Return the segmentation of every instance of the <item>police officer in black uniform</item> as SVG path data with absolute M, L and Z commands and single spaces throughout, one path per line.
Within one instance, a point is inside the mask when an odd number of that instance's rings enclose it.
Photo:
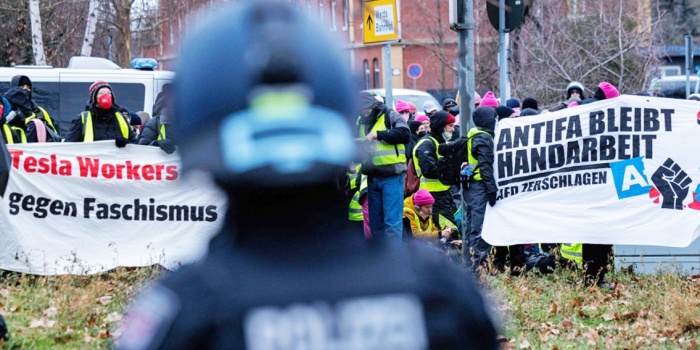
M 139 297 L 128 313 L 117 346 L 123 349 L 424 349 L 428 348 L 475 349 L 497 349 L 496 332 L 485 302 L 467 273 L 431 250 L 378 240 L 366 240 L 349 226 L 340 178 L 351 160 L 357 156 L 350 125 L 357 109 L 355 87 L 346 63 L 325 31 L 287 2 L 254 1 L 222 11 L 183 45 L 175 85 L 174 128 L 179 137 L 183 169 L 207 169 L 228 195 L 229 206 L 224 225 L 203 261 L 170 274 Z M 212 56 L 224 64 L 217 67 L 207 63 Z M 201 81 L 207 81 L 217 89 L 201 89 Z M 199 127 L 206 120 L 207 128 Z

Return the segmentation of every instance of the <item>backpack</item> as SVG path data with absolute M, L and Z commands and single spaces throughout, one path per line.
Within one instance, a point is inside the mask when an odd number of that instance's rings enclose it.
M 413 161 L 413 157 L 409 157 L 407 164 L 407 168 L 406 175 L 404 183 L 404 198 L 406 198 L 417 192 L 420 186 L 420 178 L 417 174 Z
M 467 143 L 470 138 L 465 137 L 461 137 L 454 141 L 439 145 L 438 152 L 443 156 L 438 160 L 439 178 L 440 182 L 446 185 L 459 185 L 461 182 L 461 176 L 460 172 L 462 163 L 467 162 Z

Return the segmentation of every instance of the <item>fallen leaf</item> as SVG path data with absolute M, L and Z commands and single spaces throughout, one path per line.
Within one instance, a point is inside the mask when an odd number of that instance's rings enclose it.
M 50 307 L 44 311 L 44 315 L 49 317 L 54 316 L 58 314 L 58 308 L 56 307 Z
M 49 320 L 46 316 L 42 316 L 40 319 L 36 319 L 31 321 L 29 328 L 50 328 L 54 326 L 56 322 L 57 321 Z
M 113 312 L 109 314 L 108 314 L 105 319 L 106 322 L 117 322 L 121 320 L 123 316 L 119 313 L 117 312 Z
M 111 302 L 112 298 L 112 296 L 108 295 L 107 296 L 103 296 L 97 299 L 97 303 L 103 305 L 107 305 Z
M 519 348 L 523 349 L 530 348 L 530 344 L 526 338 L 525 340 L 522 340 L 524 341 L 520 343 Z
M 561 325 L 566 329 L 572 328 L 573 324 L 570 320 L 566 319 L 565 319 L 561 321 Z
M 550 314 L 556 314 L 558 311 L 558 305 L 556 303 L 552 303 L 550 307 Z
M 100 330 L 98 337 L 101 339 L 106 339 L 111 337 L 110 332 L 109 330 Z
M 0 289 L 0 296 L 1 294 L 4 298 L 5 297 L 9 296 L 10 293 L 9 290 L 5 289 Z
M 19 312 L 21 310 L 19 306 L 14 306 L 9 309 L 10 312 L 15 313 Z
M 604 314 L 603 316 L 602 314 L 602 318 L 606 321 L 610 321 L 615 319 L 616 318 L 615 315 L 608 314 Z

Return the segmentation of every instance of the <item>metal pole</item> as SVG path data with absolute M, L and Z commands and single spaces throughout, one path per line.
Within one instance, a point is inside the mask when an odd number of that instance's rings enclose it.
M 458 14 L 461 14 L 460 22 L 464 26 L 459 28 L 458 47 L 458 70 L 459 84 L 458 88 L 460 96 L 460 135 L 466 136 L 468 132 L 473 126 L 471 116 L 474 104 L 473 95 L 475 91 L 474 76 L 474 36 L 473 32 L 474 28 L 473 15 L 473 0 L 459 0 L 457 5 L 458 9 Z
M 458 67 L 460 102 L 460 136 L 467 137 L 469 130 L 474 126 L 471 116 L 474 103 L 473 95 L 475 91 L 474 74 L 474 17 L 473 0 L 459 0 L 457 5 L 459 18 L 459 22 L 464 25 L 459 27 L 458 50 Z M 466 204 L 463 197 L 464 191 L 460 191 L 462 198 L 462 215 L 460 228 L 462 236 L 462 256 L 467 267 L 471 267 L 471 256 L 468 249 L 466 212 L 467 212 Z
M 690 34 L 685 34 L 685 47 L 686 53 L 685 57 L 686 63 L 686 67 L 685 71 L 686 75 L 686 100 L 690 96 L 691 92 L 690 81 L 690 73 L 692 68 L 693 60 L 693 56 L 692 39 Z
M 385 99 L 385 103 L 389 108 L 393 108 L 393 102 L 392 79 L 391 56 L 391 44 L 387 43 L 382 46 L 383 67 L 384 75 Z
M 505 0 L 499 0 L 499 68 L 500 82 L 499 86 L 500 104 L 505 106 L 508 94 L 507 89 L 507 83 L 508 79 L 507 74 L 508 70 L 507 63 L 507 37 L 505 19 Z

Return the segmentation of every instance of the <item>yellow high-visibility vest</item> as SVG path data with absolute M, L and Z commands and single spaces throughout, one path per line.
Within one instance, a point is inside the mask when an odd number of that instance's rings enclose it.
M 432 140 L 435 145 L 437 158 L 438 159 L 442 158 L 438 151 L 439 143 L 436 139 L 431 136 L 421 139 L 415 146 L 413 150 L 413 163 L 416 170 L 416 174 L 420 177 L 420 188 L 428 190 L 430 192 L 440 192 L 449 190 L 450 186 L 449 185 L 445 185 L 438 179 L 434 179 L 423 176 L 418 159 L 417 155 L 417 151 L 420 145 L 425 142 Z
M 81 119 L 84 127 L 83 129 L 84 133 L 83 138 L 83 142 L 94 142 L 94 132 L 91 111 L 81 112 Z M 115 116 L 117 120 L 122 134 L 125 139 L 129 139 L 129 126 L 122 114 L 118 112 L 115 112 Z

